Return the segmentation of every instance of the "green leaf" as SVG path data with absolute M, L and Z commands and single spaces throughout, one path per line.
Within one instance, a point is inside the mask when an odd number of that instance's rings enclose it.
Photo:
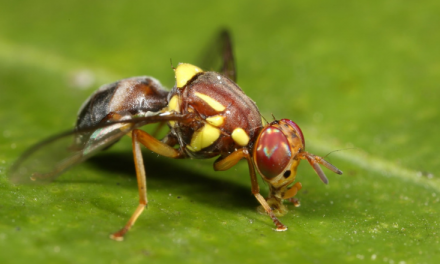
M 3 2 L 0 11 L 0 263 L 172 263 L 324 263 L 331 262 L 436 263 L 440 260 L 439 239 L 440 186 L 437 147 L 440 142 L 439 88 L 440 66 L 438 1 L 399 2 L 395 1 L 316 1 L 283 2 L 227 1 L 212 3 L 201 1 L 150 2 L 40 1 Z M 257 104 L 265 118 L 290 118 L 302 127 L 309 152 L 325 157 L 344 172 L 341 177 L 326 170 L 331 184 L 324 186 L 307 163 L 300 165 L 297 179 L 304 185 L 298 196 L 302 207 L 289 206 L 290 212 L 280 219 L 290 230 L 275 233 L 271 219 L 255 210 L 258 204 L 251 192 L 247 166 L 244 162 L 225 172 L 213 172 L 211 160 L 171 160 L 145 152 L 149 205 L 122 243 L 111 241 L 108 236 L 123 226 L 138 205 L 137 187 L 129 139 L 124 139 L 110 149 L 65 173 L 51 184 L 40 186 L 14 186 L 7 179 L 7 170 L 26 148 L 48 136 L 73 127 L 80 104 L 99 86 L 128 76 L 152 75 L 170 88 L 173 84 L 173 72 L 168 61 L 196 63 L 195 59 L 220 29 L 225 26 L 232 31 L 238 68 L 238 83 Z M 267 186 L 260 181 L 262 195 L 267 195 Z

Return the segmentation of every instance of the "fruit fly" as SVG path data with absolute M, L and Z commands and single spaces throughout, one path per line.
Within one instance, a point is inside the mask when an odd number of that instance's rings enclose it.
M 132 138 L 133 153 L 139 192 L 139 204 L 124 227 L 111 235 L 112 239 L 121 241 L 147 205 L 146 176 L 140 145 L 160 155 L 171 158 L 203 158 L 219 157 L 214 163 L 214 170 L 222 171 L 227 170 L 243 159 L 248 163 L 252 193 L 275 224 L 275 231 L 284 231 L 288 228 L 278 220 L 277 216 L 283 216 L 287 211 L 282 200 L 297 201 L 293 198 L 302 187 L 299 182 L 294 183 L 298 166 L 301 160 L 307 160 L 324 183 L 329 183 L 320 164 L 338 174 L 343 173 L 321 157 L 306 152 L 303 133 L 297 124 L 287 119 L 276 120 L 265 124 L 256 105 L 240 88 L 235 82 L 236 74 L 229 34 L 224 31 L 221 35 L 223 65 L 220 72 L 204 71 L 200 68 L 191 64 L 181 63 L 174 69 L 176 82 L 171 91 L 167 90 L 153 77 L 137 77 L 125 79 L 100 87 L 80 108 L 75 130 L 49 138 L 26 151 L 13 166 L 11 170 L 11 180 L 16 183 L 45 182 L 53 179 L 72 166 L 81 162 L 100 151 L 109 147 L 125 135 Z M 160 140 L 139 128 L 152 123 L 167 123 L 169 132 Z M 257 171 L 269 186 L 269 194 L 266 199 L 261 195 L 257 179 Z M 52 154 L 55 149 L 57 155 Z

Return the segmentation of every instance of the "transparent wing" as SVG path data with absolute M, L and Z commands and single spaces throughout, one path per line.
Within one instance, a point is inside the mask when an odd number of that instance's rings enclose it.
M 165 113 L 152 116 L 144 117 L 127 120 L 111 122 L 77 131 L 68 131 L 51 137 L 33 146 L 23 153 L 21 157 L 14 163 L 9 172 L 9 178 L 13 183 L 26 184 L 43 183 L 51 181 L 69 168 L 85 160 L 100 151 L 110 146 L 132 130 L 147 124 L 162 122 L 173 120 L 178 121 L 183 121 L 187 119 L 187 115 L 180 115 L 172 113 Z
M 232 43 L 231 36 L 228 30 L 224 29 L 218 35 L 214 40 L 202 54 L 200 61 L 200 66 L 203 70 L 212 71 L 217 71 L 221 73 L 235 82 L 237 79 L 235 62 L 234 60 Z

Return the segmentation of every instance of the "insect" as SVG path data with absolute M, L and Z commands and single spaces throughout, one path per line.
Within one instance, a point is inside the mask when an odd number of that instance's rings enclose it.
M 296 201 L 293 198 L 302 187 L 300 183 L 295 181 L 297 168 L 301 160 L 307 160 L 324 183 L 329 183 L 320 164 L 338 174 L 343 173 L 321 157 L 306 152 L 303 133 L 297 124 L 287 119 L 276 120 L 265 124 L 256 105 L 239 87 L 235 82 L 236 76 L 229 33 L 223 31 L 221 35 L 223 64 L 220 72 L 205 71 L 194 65 L 182 63 L 175 68 L 176 85 L 168 92 L 158 81 L 152 77 L 133 77 L 103 86 L 90 97 L 80 109 L 75 129 L 50 138 L 32 147 L 21 156 L 11 169 L 11 180 L 16 183 L 45 182 L 53 179 L 72 166 L 81 162 L 100 151 L 109 147 L 126 134 L 132 138 L 133 151 L 140 201 L 131 217 L 122 229 L 112 234 L 110 238 L 121 241 L 148 204 L 146 192 L 146 176 L 140 144 L 160 155 L 171 158 L 204 158 L 219 157 L 214 163 L 214 169 L 220 171 L 229 169 L 243 159 L 247 161 L 251 182 L 251 191 L 276 226 L 275 231 L 284 231 L 288 229 L 276 218 L 288 212 L 282 200 Z M 160 140 L 140 129 L 143 125 L 167 122 L 169 133 Z M 266 199 L 261 195 L 257 180 L 257 171 L 269 186 L 269 194 Z M 52 154 L 55 149 L 57 155 Z

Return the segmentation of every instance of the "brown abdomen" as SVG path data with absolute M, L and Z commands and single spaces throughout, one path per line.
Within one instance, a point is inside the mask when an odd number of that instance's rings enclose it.
M 162 87 L 160 83 L 156 79 L 149 77 L 135 77 L 124 79 L 114 83 L 102 86 L 93 94 L 89 98 L 80 109 L 76 125 L 76 130 L 94 126 L 105 120 L 110 113 L 116 113 L 124 116 L 128 115 L 131 116 L 149 112 L 157 112 L 164 108 L 167 104 L 167 96 L 169 92 Z

